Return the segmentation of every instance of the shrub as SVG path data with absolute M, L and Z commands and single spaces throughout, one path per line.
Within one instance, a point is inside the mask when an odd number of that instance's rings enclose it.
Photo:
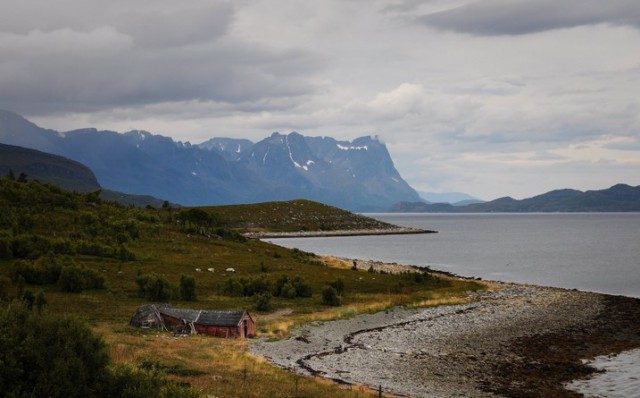
M 258 295 L 256 300 L 255 309 L 258 311 L 267 312 L 272 310 L 272 307 L 271 302 L 272 296 L 269 292 L 265 292 Z
M 305 280 L 298 276 L 292 279 L 286 275 L 282 275 L 276 282 L 275 287 L 273 291 L 275 296 L 280 297 L 290 298 L 301 297 L 311 297 L 312 293 L 312 288 Z
M 287 281 L 283 286 L 280 291 L 280 296 L 285 298 L 292 299 L 297 297 L 296 289 L 291 282 Z
M 118 249 L 118 257 L 121 261 L 125 262 L 126 261 L 134 261 L 136 258 L 135 254 L 132 252 L 125 246 L 121 244 Z
M 10 307 L 0 311 L 0 348 L 5 366 L 0 366 L 0 390 L 4 396 L 23 397 L 29 396 L 66 397 L 96 397 L 100 395 L 108 362 L 108 352 L 105 344 L 100 338 L 93 336 L 88 328 L 76 321 L 66 317 L 38 316 L 18 307 Z
M 334 281 L 327 284 L 332 287 L 336 290 L 336 291 L 338 295 L 342 295 L 344 292 L 345 287 L 344 282 L 345 281 L 341 278 L 339 278 Z
M 190 301 L 196 301 L 196 285 L 195 278 L 183 275 L 181 275 L 180 282 L 179 291 L 181 300 Z
M 238 279 L 234 278 L 229 278 L 224 282 L 222 290 L 225 295 L 236 297 L 240 297 L 244 296 L 244 286 Z
M 197 394 L 161 377 L 158 372 L 136 371 L 126 366 L 118 366 L 111 370 L 107 346 L 101 338 L 94 335 L 89 328 L 73 318 L 35 314 L 20 306 L 10 306 L 6 308 L 0 308 L 0 351 L 2 355 L 2 366 L 0 366 L 0 389 L 2 396 L 13 397 L 89 398 L 108 397 L 133 398 L 157 397 L 196 398 Z
M 34 266 L 31 262 L 24 260 L 19 260 L 14 262 L 10 271 L 10 275 L 12 280 L 16 283 L 21 277 L 24 282 L 31 284 L 43 284 L 43 276 L 41 271 Z
M 0 258 L 4 258 L 7 259 L 12 258 L 13 254 L 11 246 L 11 240 L 9 237 L 5 236 L 0 236 Z
M 139 288 L 139 292 L 141 296 L 149 300 L 156 301 L 164 301 L 169 299 L 172 297 L 173 287 L 167 280 L 162 277 L 155 274 L 151 274 L 140 276 L 135 280 Z
M 224 294 L 231 296 L 240 297 L 244 296 L 247 297 L 271 291 L 271 286 L 268 280 L 263 276 L 259 277 L 251 278 L 244 277 L 238 278 L 230 278 L 225 281 L 222 289 Z
M 71 265 L 69 266 L 63 267 L 58 280 L 58 283 L 63 291 L 75 293 L 88 289 L 96 288 L 97 289 L 104 288 L 104 278 L 95 271 L 84 267 L 80 267 L 76 265 Z
M 9 299 L 9 292 L 11 285 L 11 280 L 8 278 L 4 276 L 0 276 L 0 302 L 5 301 Z
M 335 306 L 339 306 L 341 303 L 340 299 L 338 296 L 336 289 L 330 286 L 326 286 L 322 291 L 322 304 L 324 305 Z
M 296 295 L 299 297 L 311 297 L 312 295 L 312 289 L 310 285 L 300 277 L 296 276 L 293 280 L 293 282 L 292 283 L 296 290 Z
M 35 259 L 47 253 L 51 248 L 51 243 L 47 238 L 36 235 L 26 234 L 28 235 L 20 235 L 14 238 L 11 243 L 11 248 L 13 257 L 25 259 Z

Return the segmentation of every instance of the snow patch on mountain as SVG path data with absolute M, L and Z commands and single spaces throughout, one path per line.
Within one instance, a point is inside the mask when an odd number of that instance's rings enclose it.
M 363 150 L 367 151 L 368 150 L 368 146 L 344 146 L 340 144 L 337 144 L 338 149 L 346 151 L 351 150 Z

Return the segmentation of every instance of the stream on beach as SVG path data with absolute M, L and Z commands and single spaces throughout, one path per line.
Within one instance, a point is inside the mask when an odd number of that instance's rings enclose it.
M 567 213 L 503 214 L 366 214 L 383 221 L 402 226 L 436 230 L 437 234 L 346 237 L 334 238 L 268 239 L 273 243 L 320 254 L 423 266 L 464 276 L 556 287 L 635 297 L 640 297 L 640 213 Z M 607 370 L 604 374 L 595 375 L 590 382 L 578 382 L 571 386 L 587 397 L 623 397 L 629 391 L 637 391 L 640 372 L 640 350 L 634 350 L 612 357 L 598 358 L 592 365 Z

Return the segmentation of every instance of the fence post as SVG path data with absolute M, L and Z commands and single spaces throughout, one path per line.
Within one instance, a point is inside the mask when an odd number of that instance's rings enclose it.
M 381 385 L 379 385 L 378 394 L 378 398 L 382 398 L 382 389 Z

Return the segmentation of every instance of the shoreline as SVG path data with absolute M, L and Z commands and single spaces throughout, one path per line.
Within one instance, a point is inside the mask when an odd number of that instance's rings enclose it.
M 265 239 L 288 238 L 330 237 L 363 236 L 392 235 L 424 234 L 431 233 L 437 233 L 437 231 L 414 228 L 406 227 L 397 227 L 399 228 L 387 229 L 347 230 L 319 231 L 276 232 L 249 232 L 244 234 L 245 237 L 252 239 Z
M 586 377 L 596 371 L 581 360 L 620 352 L 640 347 L 640 299 L 629 297 L 513 283 L 484 281 L 488 286 L 488 290 L 470 294 L 471 303 L 465 304 L 416 309 L 397 308 L 374 314 L 364 314 L 345 320 L 305 324 L 295 330 L 290 339 L 273 342 L 258 340 L 249 345 L 254 355 L 263 356 L 276 365 L 301 374 L 321 376 L 342 384 L 363 384 L 397 396 L 452 396 L 456 395 L 485 397 L 500 396 L 548 396 L 571 397 L 580 395 L 563 387 L 567 382 Z M 368 260 L 353 260 L 362 268 L 373 265 L 402 272 L 415 268 L 406 265 L 381 263 Z M 458 276 L 429 270 L 435 274 L 450 278 Z

